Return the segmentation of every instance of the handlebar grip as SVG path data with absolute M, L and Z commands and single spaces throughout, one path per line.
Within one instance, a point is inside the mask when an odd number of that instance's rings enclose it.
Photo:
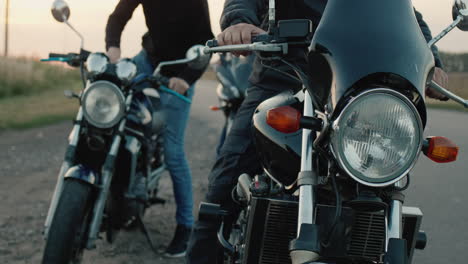
M 54 53 L 49 53 L 49 56 L 50 58 L 55 57 L 67 57 L 70 55 L 66 54 Z

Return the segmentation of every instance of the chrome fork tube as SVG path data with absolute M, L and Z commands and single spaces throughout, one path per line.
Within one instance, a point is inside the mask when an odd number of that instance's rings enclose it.
M 303 129 L 302 149 L 301 158 L 301 171 L 298 176 L 299 194 L 299 204 L 297 230 L 297 238 L 290 243 L 290 256 L 293 264 L 312 263 L 319 259 L 318 236 L 318 232 L 314 217 L 315 205 L 314 183 L 317 182 L 316 176 L 313 170 L 312 161 L 313 148 L 312 131 L 308 129 Z M 308 91 L 305 92 L 304 107 L 304 116 L 313 116 L 314 111 L 311 97 Z M 298 243 L 302 243 L 302 246 L 298 246 Z M 304 248 L 304 243 L 308 245 L 308 246 Z
M 390 205 L 388 217 L 387 239 L 387 247 L 388 249 L 388 244 L 390 239 L 393 238 L 400 239 L 402 236 L 402 209 L 403 205 L 401 201 L 397 200 L 391 200 Z M 401 181 L 400 181 L 395 184 L 395 186 L 400 187 L 402 186 Z
M 71 159 L 74 155 L 75 150 L 78 143 L 81 126 L 80 121 L 82 121 L 83 115 L 82 108 L 80 107 L 76 118 L 76 122 L 68 138 L 69 144 L 65 158 L 61 166 L 58 176 L 56 185 L 53 194 L 44 225 L 44 232 L 43 230 L 44 239 L 47 239 L 50 226 L 58 204 L 61 194 L 63 186 L 64 178 L 65 174 L 71 166 Z
M 314 190 L 312 185 L 301 185 L 299 189 L 299 203 L 298 224 L 297 231 L 299 235 L 302 224 L 314 224 L 314 213 L 315 207 L 314 194 Z M 308 129 L 303 129 L 302 147 L 301 162 L 301 172 L 312 171 L 312 161 L 313 143 L 311 135 L 312 131 Z M 313 107 L 312 100 L 308 91 L 305 92 L 304 111 L 303 116 L 313 116 Z

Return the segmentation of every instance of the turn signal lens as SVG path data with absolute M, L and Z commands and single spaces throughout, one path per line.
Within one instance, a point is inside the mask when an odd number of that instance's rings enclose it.
M 266 120 L 267 124 L 276 130 L 280 132 L 287 133 L 292 133 L 298 131 L 300 128 L 301 113 L 297 110 L 290 106 L 284 106 L 275 108 L 268 111 Z
M 424 152 L 425 155 L 432 160 L 438 163 L 446 163 L 455 161 L 457 158 L 459 147 L 449 139 L 444 137 L 430 137 L 425 140 L 427 140 L 426 144 L 428 143 L 427 147 Z
M 217 106 L 210 106 L 210 110 L 213 111 L 217 111 L 221 110 L 221 108 Z

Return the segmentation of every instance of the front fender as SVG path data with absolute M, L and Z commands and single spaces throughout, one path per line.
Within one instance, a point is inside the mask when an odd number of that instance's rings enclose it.
M 64 178 L 66 179 L 68 178 L 72 178 L 88 183 L 92 185 L 96 185 L 98 184 L 97 177 L 97 173 L 95 172 L 91 169 L 85 166 L 80 164 L 72 167 L 68 169 L 68 170 L 65 174 Z

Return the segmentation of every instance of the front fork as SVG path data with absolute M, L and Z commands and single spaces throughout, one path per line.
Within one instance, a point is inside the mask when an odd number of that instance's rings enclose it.
M 317 176 L 312 165 L 313 145 L 313 137 L 311 129 L 303 129 L 301 163 L 301 171 L 298 178 L 299 192 L 299 208 L 298 213 L 297 238 L 290 243 L 290 255 L 293 264 L 297 264 L 315 261 L 320 257 L 319 255 L 320 243 L 318 239 L 318 228 L 314 220 L 316 200 L 315 199 L 315 185 L 317 182 Z M 303 116 L 313 117 L 314 113 L 313 105 L 311 97 L 308 91 L 305 92 L 304 108 L 304 112 Z
M 44 238 L 47 239 L 50 226 L 58 204 L 62 191 L 65 173 L 69 170 L 73 162 L 79 137 L 81 127 L 81 123 L 83 116 L 83 112 L 81 107 L 80 107 L 77 115 L 75 124 L 68 138 L 69 144 L 65 154 L 64 162 L 62 163 L 61 168 L 59 172 L 57 181 L 52 198 L 44 226 Z
M 410 262 L 408 258 L 407 250 L 407 241 L 403 237 L 403 215 L 402 211 L 403 207 L 403 202 L 402 195 L 401 200 L 397 197 L 393 198 L 390 203 L 388 215 L 387 234 L 386 252 L 384 258 L 384 264 L 406 264 Z M 395 188 L 396 187 L 402 188 L 401 180 L 395 184 Z
M 96 240 L 97 240 L 101 225 L 105 207 L 113 175 L 113 170 L 118 152 L 119 151 L 126 124 L 126 119 L 124 118 L 120 123 L 116 134 L 113 140 L 110 151 L 106 158 L 105 162 L 102 168 L 101 187 L 96 200 L 92 215 L 86 248 L 88 249 L 92 249 L 96 247 Z M 133 98 L 133 93 L 131 90 L 130 93 L 127 97 L 126 102 L 127 109 L 127 113 L 130 109 L 131 102 Z

